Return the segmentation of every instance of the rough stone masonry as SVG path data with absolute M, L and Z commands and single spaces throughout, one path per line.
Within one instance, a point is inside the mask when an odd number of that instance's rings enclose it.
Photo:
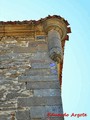
M 64 117 L 56 116 L 48 116 L 48 113 L 56 113 L 63 114 L 63 109 L 62 105 L 61 92 L 62 72 L 63 62 L 64 49 L 65 41 L 69 39 L 67 34 L 71 32 L 69 26 L 68 28 L 69 23 L 64 19 L 59 16 L 55 15 L 53 16 L 49 16 L 43 19 L 41 19 L 37 21 L 33 20 L 27 21 L 12 21 L 14 22 L 9 21 L 5 22 L 1 21 L 0 24 L 0 120 L 64 120 Z

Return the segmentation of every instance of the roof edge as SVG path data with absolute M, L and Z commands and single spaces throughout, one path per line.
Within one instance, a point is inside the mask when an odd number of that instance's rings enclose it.
M 63 19 L 63 20 L 67 26 L 70 25 L 67 20 L 66 20 L 62 17 L 58 15 L 51 15 L 53 16 L 49 15 L 47 17 L 39 19 L 40 20 L 30 20 L 16 21 L 5 21 L 7 22 L 3 21 L 0 21 L 1 26 L 2 25 L 7 24 L 13 24 L 11 25 L 16 24 L 38 24 L 48 19 L 54 18 Z

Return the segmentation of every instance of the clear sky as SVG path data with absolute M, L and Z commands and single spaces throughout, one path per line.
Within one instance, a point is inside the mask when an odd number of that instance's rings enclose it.
M 0 21 L 4 21 L 27 20 L 34 19 L 39 20 L 37 19 L 43 18 L 49 15 L 53 15 L 56 14 L 61 16 L 68 20 L 72 29 L 72 33 L 70 35 L 70 39 L 66 43 L 64 59 L 63 76 L 62 92 L 63 106 L 64 112 L 68 113 L 66 114 L 77 113 L 86 113 L 87 115 L 87 117 L 81 118 L 83 117 L 78 118 L 74 117 L 73 118 L 69 117 L 65 117 L 65 120 L 90 120 L 90 23 L 89 25 L 90 19 L 90 1 L 88 0 L 0 0 Z

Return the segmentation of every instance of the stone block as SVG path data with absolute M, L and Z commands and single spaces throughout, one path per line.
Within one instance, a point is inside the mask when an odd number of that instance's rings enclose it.
M 48 53 L 49 52 L 40 52 L 42 51 L 38 52 L 37 50 L 36 54 L 35 52 L 31 58 L 33 60 L 39 60 L 50 59 Z
M 48 69 L 50 68 L 35 68 L 34 70 L 31 66 L 31 69 L 26 71 L 25 74 L 25 75 L 29 76 L 30 75 L 35 75 L 33 76 L 38 75 L 48 75 L 57 74 L 57 70 L 54 68 Z
M 16 108 L 17 104 L 17 99 L 16 101 L 14 100 L 13 100 L 9 101 L 11 100 L 7 101 L 3 101 L 3 99 L 0 103 L 0 108 L 3 109 L 1 108 L 5 109 L 12 108 Z
M 53 97 L 49 96 L 51 97 L 46 97 L 46 105 L 60 105 L 61 103 L 61 96 L 51 96 Z M 45 99 L 45 98 L 44 97 L 44 99 Z
M 39 96 L 37 97 L 41 96 L 39 97 L 44 96 L 60 96 L 61 92 L 60 94 L 60 89 L 41 89 L 37 90 L 34 90 L 34 96 Z
M 63 114 L 62 105 L 62 101 L 61 104 L 57 106 L 45 106 L 46 111 L 47 115 L 49 113 L 62 114 Z
M 6 98 L 8 100 L 16 98 L 21 95 L 19 94 L 21 93 L 13 92 L 9 92 L 11 93 L 7 93 Z
M 36 106 L 40 106 L 47 105 L 45 106 L 50 105 L 60 105 L 61 103 L 61 97 L 59 96 L 48 96 L 46 97 L 36 97 L 22 98 L 18 98 L 18 107 L 27 107 Z
M 18 97 L 27 97 L 31 95 L 27 93 L 27 89 L 26 91 L 24 90 L 27 94 L 23 94 L 23 92 L 17 93 L 19 92 L 12 92 L 14 91 L 7 93 L 6 98 L 6 100 L 15 99 Z M 31 92 L 30 91 L 30 93 L 31 93 Z
M 7 116 L 4 115 L 0 115 L 0 120 L 7 120 Z
M 28 89 L 56 89 L 60 88 L 60 86 L 59 81 L 29 81 L 31 82 L 27 82 L 26 87 Z
M 23 81 L 21 82 L 30 81 L 58 81 L 58 76 L 56 75 L 46 75 L 48 76 L 44 75 L 38 76 L 40 75 L 31 76 L 33 75 L 27 76 L 22 75 L 23 76 L 21 76 L 18 78 L 19 82 Z
M 30 118 L 30 114 L 29 110 L 24 110 L 22 111 L 17 111 L 16 114 L 16 119 L 19 120 L 32 120 Z
M 42 63 L 38 62 L 37 64 L 36 62 L 31 64 L 32 66 L 32 68 L 36 69 L 34 68 L 38 69 L 37 68 L 39 69 L 42 68 L 46 69 L 45 68 L 47 69 L 50 68 L 49 63 Z
M 31 119 L 35 120 L 34 119 L 48 120 L 48 118 L 51 118 L 50 120 L 52 119 L 54 120 L 54 119 L 56 120 L 59 120 L 60 117 L 57 116 L 49 116 L 49 113 L 62 114 L 62 106 L 34 106 L 30 108 L 30 117 L 31 117 Z M 63 119 L 60 119 L 60 120 L 63 120 Z M 56 118 L 56 119 L 55 119 Z
M 26 72 L 27 77 L 29 75 L 35 75 L 33 76 L 38 75 L 50 75 L 51 73 L 50 69 L 30 69 L 30 70 Z
M 39 43 L 37 49 L 39 50 L 37 51 L 44 52 L 48 51 L 48 47 L 47 44 L 44 43 L 42 44 Z
M 40 118 L 44 118 L 45 116 L 45 107 L 43 106 L 39 106 L 35 107 L 31 107 L 30 110 L 30 114 L 31 118 L 35 118 L 39 119 Z
M 14 51 L 12 52 L 17 53 L 32 53 L 37 52 L 37 47 L 20 47 L 16 46 L 15 48 L 14 46 Z

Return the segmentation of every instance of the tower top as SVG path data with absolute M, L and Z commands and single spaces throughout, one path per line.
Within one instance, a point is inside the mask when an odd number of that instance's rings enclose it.
M 54 30 L 58 33 L 60 33 L 60 37 L 62 50 L 63 55 L 64 55 L 64 51 L 65 41 L 70 39 L 69 38 L 68 33 L 71 33 L 71 27 L 70 29 L 68 21 L 61 17 L 62 16 L 54 15 L 52 16 L 48 15 L 47 17 L 43 18 L 42 18 L 39 20 L 33 20 L 17 21 L 11 21 L 3 22 L 5 21 L 0 21 L 0 39 L 1 41 L 8 40 L 8 38 L 12 41 L 13 37 L 16 41 L 36 41 L 41 39 L 41 42 L 44 38 L 45 39 L 47 40 L 48 34 L 49 32 L 49 36 L 51 34 L 50 30 Z M 61 63 L 60 62 L 59 70 L 58 70 L 60 74 L 60 80 L 62 80 L 62 73 L 63 63 L 63 59 Z M 58 45 L 58 44 L 59 43 L 55 44 Z M 53 32 L 52 33 L 53 35 Z

